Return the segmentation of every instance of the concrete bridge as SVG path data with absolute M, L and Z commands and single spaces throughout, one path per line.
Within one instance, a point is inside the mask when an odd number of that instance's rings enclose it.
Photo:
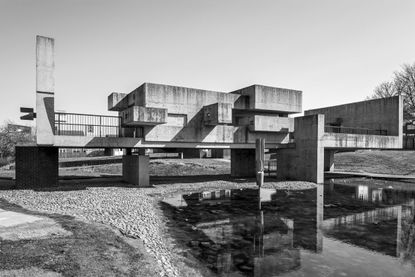
M 254 85 L 227 93 L 149 83 L 145 83 L 130 93 L 113 92 L 108 97 L 108 110 L 118 113 L 112 117 L 108 116 L 56 113 L 54 109 L 54 39 L 38 36 L 36 46 L 36 145 L 20 146 L 16 148 L 16 182 L 18 186 L 55 185 L 58 181 L 58 148 L 124 148 L 123 173 L 125 181 L 145 187 L 149 184 L 148 167 L 149 160 L 143 151 L 138 151 L 139 155 L 132 155 L 133 149 L 163 148 L 168 149 L 231 149 L 231 174 L 236 177 L 255 177 L 255 140 L 264 137 L 268 151 L 277 153 L 278 161 L 278 177 L 284 179 L 302 180 L 320 183 L 323 182 L 324 167 L 329 170 L 333 168 L 333 160 L 334 152 L 339 149 L 394 149 L 402 147 L 402 125 L 403 117 L 401 97 L 372 100 L 315 110 L 305 111 L 305 116 L 295 117 L 291 116 L 302 112 L 302 91 L 258 85 Z

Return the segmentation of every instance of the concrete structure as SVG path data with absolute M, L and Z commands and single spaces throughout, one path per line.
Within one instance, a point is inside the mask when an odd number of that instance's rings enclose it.
M 129 93 L 113 92 L 108 97 L 108 110 L 118 112 L 117 117 L 77 114 L 54 113 L 54 40 L 49 38 L 37 37 L 37 100 L 36 105 L 37 145 L 42 152 L 45 146 L 59 148 L 126 148 L 130 154 L 132 149 L 152 149 L 156 148 L 173 149 L 177 152 L 194 152 L 203 149 L 227 149 L 231 151 L 231 174 L 236 177 L 255 177 L 255 139 L 266 139 L 265 148 L 278 155 L 278 174 L 279 178 L 323 182 L 324 167 L 329 170 L 333 169 L 333 153 L 340 149 L 351 149 L 374 148 L 389 149 L 402 147 L 402 97 L 373 100 L 307 111 L 303 117 L 292 118 L 290 115 L 302 112 L 302 91 L 258 85 L 254 85 L 228 93 L 150 83 L 145 83 Z M 125 157 L 123 174 L 126 181 L 139 185 L 148 186 L 148 181 L 148 159 Z M 17 170 L 17 176 L 24 171 Z M 55 182 L 54 178 L 49 183 Z

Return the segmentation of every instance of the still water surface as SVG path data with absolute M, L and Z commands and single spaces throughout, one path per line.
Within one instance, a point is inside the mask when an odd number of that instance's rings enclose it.
M 170 230 L 187 261 L 198 268 L 205 276 L 410 276 L 415 277 L 415 183 L 404 183 L 359 179 L 330 180 L 314 189 L 292 191 L 286 190 L 265 189 L 221 190 L 179 195 L 165 200 L 163 205 L 165 213 L 170 219 Z

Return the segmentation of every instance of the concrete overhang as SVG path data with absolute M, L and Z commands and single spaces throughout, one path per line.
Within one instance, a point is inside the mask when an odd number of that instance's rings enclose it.
M 167 121 L 167 109 L 159 108 L 155 108 L 136 106 L 131 107 L 124 110 L 120 113 L 122 120 L 122 125 L 127 127 L 142 126 L 152 126 L 160 124 L 165 124 Z

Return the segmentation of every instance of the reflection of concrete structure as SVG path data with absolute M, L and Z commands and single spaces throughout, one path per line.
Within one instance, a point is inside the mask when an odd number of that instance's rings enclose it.
M 293 118 L 289 115 L 302 112 L 302 91 L 255 85 L 228 93 L 148 83 L 145 83 L 130 93 L 111 93 L 108 98 L 108 110 L 118 112 L 118 116 L 107 116 L 61 113 L 54 112 L 54 39 L 37 36 L 37 99 L 36 103 L 37 147 L 110 148 L 125 148 L 128 156 L 133 148 L 198 149 L 231 149 L 231 175 L 239 177 L 255 177 L 255 139 L 266 138 L 266 148 L 273 152 L 277 152 L 278 160 L 278 175 L 282 178 L 287 178 L 317 182 L 323 182 L 324 155 L 326 158 L 326 167 L 333 168 L 333 154 L 336 149 L 383 148 L 400 148 L 402 144 L 402 101 L 400 97 L 368 101 L 306 112 L 304 117 Z M 136 164 L 127 168 L 147 174 L 148 162 L 135 155 L 124 160 Z M 129 182 L 143 186 L 147 185 L 148 176 L 137 176 L 125 168 L 124 173 Z M 53 160 L 41 159 L 46 168 L 58 167 Z M 22 154 L 39 153 L 21 147 L 18 151 Z M 31 156 L 27 163 L 41 162 L 39 156 Z M 57 176 L 51 174 L 49 184 L 56 183 Z M 22 185 L 20 173 L 17 170 L 17 184 Z M 48 174 L 41 171 L 33 174 Z M 134 181 L 131 176 L 138 177 Z M 381 116 L 384 112 L 388 116 Z
M 188 239 L 193 238 L 190 244 L 197 254 L 197 258 L 209 263 L 208 267 L 217 273 L 232 276 L 239 276 L 237 272 L 243 272 L 250 276 L 275 276 L 282 273 L 295 270 L 301 267 L 301 249 L 319 253 L 322 248 L 322 235 L 320 231 L 323 217 L 323 185 L 315 189 L 293 192 L 293 198 L 287 198 L 285 192 L 272 189 L 248 190 L 220 190 L 182 195 L 167 199 L 165 202 L 171 206 L 178 209 L 176 219 L 180 218 L 191 224 L 194 235 L 189 234 Z M 298 197 L 301 202 L 301 213 L 293 213 L 291 208 L 293 204 L 297 206 L 299 202 L 291 200 Z M 272 207 L 279 207 L 279 213 L 272 212 Z M 198 241 L 193 241 L 196 236 Z

